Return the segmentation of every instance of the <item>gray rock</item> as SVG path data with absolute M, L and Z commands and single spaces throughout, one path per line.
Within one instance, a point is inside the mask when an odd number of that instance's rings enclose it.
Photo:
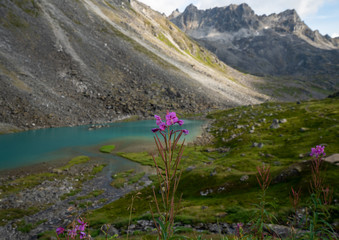
M 333 164 L 338 164 L 339 162 L 339 154 L 334 154 L 330 156 L 325 158 L 325 161 Z
M 279 121 L 278 119 L 274 119 L 271 125 L 270 126 L 271 129 L 276 129 L 280 128 Z
M 221 233 L 222 231 L 222 227 L 220 225 L 216 224 L 208 224 L 208 230 L 213 233 Z
M 214 176 L 217 175 L 217 172 L 215 168 L 210 174 L 210 176 Z
M 112 237 L 116 235 L 119 235 L 119 230 L 112 225 L 108 224 L 106 224 L 102 226 L 102 231 L 104 231 L 108 236 Z
M 62 174 L 63 171 L 60 169 L 52 169 L 52 173 Z
M 240 179 L 240 181 L 244 182 L 248 180 L 249 178 L 249 176 L 247 175 L 243 175 Z
M 202 196 L 206 196 L 212 193 L 213 193 L 213 189 L 208 189 L 204 191 L 200 191 L 200 195 Z
M 282 238 L 286 238 L 290 236 L 291 236 L 291 228 L 286 226 L 281 225 L 269 224 L 268 223 L 268 228 L 265 229 L 270 232 L 275 234 L 277 237 Z
M 189 172 L 195 169 L 197 167 L 195 166 L 189 166 L 186 168 L 186 172 Z
M 305 132 L 309 130 L 308 128 L 302 127 L 301 127 L 299 131 L 301 132 Z
M 279 123 L 286 123 L 287 121 L 287 119 L 281 119 L 280 118 Z

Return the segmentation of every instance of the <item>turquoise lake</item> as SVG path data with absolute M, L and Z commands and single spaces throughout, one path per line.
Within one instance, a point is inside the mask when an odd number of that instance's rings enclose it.
M 150 130 L 156 126 L 154 120 L 146 120 L 144 121 L 110 123 L 109 127 L 97 128 L 93 130 L 89 130 L 89 126 L 66 127 L 60 128 L 53 128 L 34 130 L 10 134 L 0 135 L 0 170 L 15 168 L 60 159 L 70 159 L 76 156 L 85 155 L 96 158 L 111 158 L 118 165 L 125 161 L 127 165 L 128 160 L 119 157 L 113 154 L 108 154 L 100 153 L 99 148 L 103 145 L 108 144 L 112 144 L 116 145 L 116 151 L 133 151 L 137 152 L 145 150 L 153 144 L 153 138 L 154 134 Z M 191 141 L 201 134 L 201 128 L 204 121 L 194 120 L 185 120 L 185 124 L 179 128 L 188 129 L 191 133 L 185 137 L 187 143 Z

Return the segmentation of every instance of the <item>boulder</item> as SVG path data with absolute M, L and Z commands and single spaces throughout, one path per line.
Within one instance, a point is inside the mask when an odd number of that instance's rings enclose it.
M 240 179 L 240 181 L 244 182 L 248 180 L 249 178 L 249 176 L 247 175 L 243 175 Z
M 334 154 L 330 156 L 325 158 L 324 160 L 327 162 L 334 164 L 339 165 L 339 154 Z

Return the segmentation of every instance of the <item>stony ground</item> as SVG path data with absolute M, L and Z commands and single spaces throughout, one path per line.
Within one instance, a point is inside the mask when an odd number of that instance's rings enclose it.
M 1 200 L 1 210 L 16 209 L 29 209 L 34 207 L 38 207 L 37 213 L 11 220 L 0 227 L 0 234 L 3 239 L 36 239 L 39 233 L 46 231 L 53 230 L 60 226 L 65 226 L 73 221 L 75 217 L 87 210 L 96 209 L 121 197 L 132 191 L 148 186 L 151 182 L 148 178 L 148 174 L 144 175 L 137 183 L 131 184 L 126 184 L 120 188 L 111 187 L 112 177 L 112 171 L 107 167 L 88 181 L 81 177 L 91 178 L 89 174 L 93 168 L 93 164 L 85 164 L 85 166 L 76 166 L 65 173 L 53 169 L 52 172 L 59 172 L 60 177 L 53 179 L 44 181 L 32 188 L 24 189 L 18 192 L 2 196 Z M 14 181 L 22 176 L 10 177 L 3 174 L 1 181 L 2 185 L 9 183 L 15 185 Z M 21 228 L 30 224 L 34 226 L 28 233 Z M 139 184 L 143 182 L 142 186 Z

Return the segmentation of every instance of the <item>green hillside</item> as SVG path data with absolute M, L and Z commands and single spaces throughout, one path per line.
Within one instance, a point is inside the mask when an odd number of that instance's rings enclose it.
M 256 177 L 256 167 L 264 164 L 271 166 L 272 181 L 267 193 L 271 206 L 267 209 L 278 218 L 274 223 L 286 225 L 292 213 L 292 208 L 289 198 L 291 186 L 295 189 L 301 187 L 301 207 L 306 207 L 309 202 L 309 184 L 311 175 L 310 150 L 317 145 L 324 145 L 327 156 L 338 153 L 339 149 L 339 99 L 327 99 L 319 101 L 311 101 L 299 103 L 266 103 L 261 105 L 240 107 L 213 113 L 207 117 L 212 120 L 210 132 L 214 137 L 213 143 L 205 146 L 189 146 L 185 148 L 181 166 L 183 173 L 179 187 L 178 193 L 183 193 L 183 200 L 176 220 L 185 223 L 208 222 L 248 222 L 255 216 L 259 190 Z M 123 198 L 91 213 L 91 224 L 98 227 L 104 223 L 127 224 L 129 215 L 127 208 L 131 201 L 131 193 Z M 132 220 L 151 219 L 148 202 L 152 200 L 151 189 L 147 188 L 142 191 L 142 198 L 134 202 Z M 323 167 L 323 174 L 324 180 L 333 190 L 333 200 L 338 199 L 339 181 L 339 166 L 324 162 Z M 148 165 L 152 165 L 151 157 L 146 153 L 123 153 L 122 156 Z M 330 205 L 331 216 L 329 222 L 339 222 L 339 205 Z M 271 125 L 274 121 L 279 123 L 279 127 Z

